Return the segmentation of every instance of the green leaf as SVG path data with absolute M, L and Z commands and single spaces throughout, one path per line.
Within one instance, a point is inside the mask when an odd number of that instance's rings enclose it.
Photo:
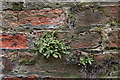
M 47 54 L 45 53 L 42 55 L 47 56 Z
M 38 55 L 38 52 L 34 53 L 37 55 Z
M 39 50 L 39 48 L 33 48 L 33 50 Z
M 70 54 L 70 52 L 65 52 L 65 54 Z
M 83 65 L 86 65 L 84 64 L 86 63 L 82 62 Z
M 65 55 L 68 51 L 67 52 L 68 47 L 64 45 L 66 44 L 65 43 L 64 40 L 58 40 L 55 36 L 55 32 L 46 32 L 46 34 L 45 32 L 36 44 L 35 42 L 35 47 L 37 48 L 33 50 L 37 50 L 35 51 L 39 53 L 36 54 L 41 54 L 47 58 L 50 58 L 48 57 L 52 56 L 56 58 L 59 58 L 57 57 L 62 58 L 62 55 L 60 54 L 65 53 Z
M 41 54 L 43 50 L 43 48 L 40 48 L 39 51 Z
M 76 61 L 73 59 L 71 59 L 71 61 Z
M 46 58 L 49 58 L 50 56 L 50 54 L 47 54 Z
M 61 60 L 61 56 L 62 57 L 60 53 L 56 53 Z
M 51 50 L 46 51 L 47 54 L 50 54 L 54 51 Z
M 55 58 L 58 58 L 58 55 L 57 54 L 53 54 L 54 59 Z
M 88 61 L 90 65 L 92 64 L 90 60 Z

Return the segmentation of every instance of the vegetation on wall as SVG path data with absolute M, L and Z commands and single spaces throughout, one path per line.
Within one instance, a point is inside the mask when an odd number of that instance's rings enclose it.
M 46 58 L 48 58 L 52 56 L 52 57 L 57 58 L 62 58 L 62 55 L 65 54 L 69 53 L 68 50 L 69 48 L 65 45 L 65 41 L 63 40 L 59 40 L 54 36 L 56 35 L 55 32 L 45 32 L 41 38 L 40 38 L 38 42 L 35 43 L 35 49 L 33 49 L 37 52 L 35 54 L 39 56 L 40 56 L 40 54 L 44 56 Z
M 87 65 L 87 64 L 91 65 L 94 60 L 93 61 L 93 56 L 91 55 L 86 55 L 82 57 L 80 57 L 78 65 Z
M 75 55 L 73 54 L 70 58 L 70 62 L 77 64 L 79 66 L 83 66 L 92 65 L 92 64 L 94 60 L 94 58 L 92 54 L 86 54 L 84 55 L 80 53 L 79 55 L 79 53 Z

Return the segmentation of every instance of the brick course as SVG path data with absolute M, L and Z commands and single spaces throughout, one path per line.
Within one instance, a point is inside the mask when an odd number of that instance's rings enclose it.
M 8 10 L 4 11 L 3 16 L 3 26 L 6 27 L 6 26 L 9 27 L 17 27 L 21 24 L 25 24 L 29 23 L 33 25 L 38 25 L 45 24 L 43 25 L 52 24 L 57 24 L 55 25 L 60 24 L 62 24 L 64 22 L 65 14 L 64 16 L 64 11 L 61 9 L 42 9 L 40 10 L 31 10 L 17 11 L 12 11 Z

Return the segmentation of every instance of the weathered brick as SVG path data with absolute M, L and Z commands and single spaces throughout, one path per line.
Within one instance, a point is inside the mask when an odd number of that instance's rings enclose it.
M 39 10 L 28 10 L 24 11 L 26 10 L 22 11 L 12 11 L 8 10 L 4 11 L 3 18 L 3 26 L 6 27 L 6 26 L 9 27 L 17 27 L 21 24 L 25 24 L 30 23 L 33 25 L 37 25 L 46 24 L 44 25 L 51 24 L 60 24 L 64 22 L 65 16 L 64 18 L 65 14 L 64 16 L 64 11 L 61 9 L 43 9 Z
M 107 14 L 112 17 L 115 18 L 119 19 L 120 16 L 119 11 L 120 10 L 118 6 L 108 6 L 107 9 Z
M 58 8 L 57 6 L 63 7 L 57 3 L 55 8 L 54 9 L 54 3 L 50 5 L 41 3 L 33 3 L 31 7 L 31 4 L 28 4 L 29 6 L 23 4 L 23 5 L 19 8 L 19 4 L 17 7 L 13 6 L 8 8 L 12 10 L 4 10 L 3 17 L 3 27 L 8 27 L 3 29 L 4 32 L 7 31 L 12 33 L 13 29 L 15 32 L 13 33 L 16 33 L 17 29 L 19 31 L 23 31 L 24 33 L 28 33 L 30 32 L 30 36 L 27 36 L 23 34 L 5 34 L 0 34 L 0 49 L 25 49 L 28 48 L 28 45 L 29 45 L 29 50 L 30 50 L 30 46 L 34 44 L 31 44 L 31 45 L 26 41 L 36 42 L 46 29 L 45 26 L 48 25 L 53 24 L 57 25 L 65 22 L 63 21 L 65 20 L 69 22 L 71 26 L 64 26 L 60 28 L 61 31 L 64 30 L 68 30 L 68 27 L 73 30 L 66 32 L 60 32 L 57 36 L 60 39 L 65 39 L 68 46 L 69 46 L 74 49 L 85 48 L 90 48 L 88 49 L 83 49 L 86 50 L 91 50 L 91 48 L 97 49 L 95 48 L 101 47 L 102 39 L 101 35 L 97 31 L 101 31 L 101 29 L 96 31 L 96 32 L 89 32 L 91 28 L 95 27 L 97 27 L 98 26 L 94 26 L 92 27 L 91 24 L 97 25 L 100 24 L 109 24 L 110 20 L 110 16 L 114 18 L 119 18 L 119 11 L 118 6 L 103 6 L 101 9 L 104 11 L 105 9 L 105 14 L 103 13 L 98 9 L 100 7 L 98 7 L 95 2 L 96 7 L 92 5 L 88 7 L 86 4 L 84 7 L 80 5 L 80 7 L 76 7 L 73 11 L 72 20 L 70 16 L 70 21 L 65 19 L 65 14 L 64 10 L 60 9 L 55 9 L 56 8 Z M 112 32 L 109 34 L 109 39 L 107 45 L 104 45 L 108 48 L 120 48 L 119 43 L 120 43 L 120 39 L 118 33 L 120 32 Z M 27 58 L 28 60 L 34 57 L 32 54 L 24 52 L 20 52 L 13 50 L 12 50 L 13 52 L 8 51 L 2 52 L 6 57 L 5 52 L 9 58 L 9 55 L 15 55 L 17 56 L 13 56 L 12 59 Z M 4 80 L 39 80 L 34 76 L 30 76 L 28 77 L 24 77 L 20 78 L 14 77 L 6 77 L 2 79 Z M 114 53 L 112 52 L 103 52 L 106 53 L 102 55 L 96 55 L 95 57 L 95 61 L 98 60 L 98 62 L 103 60 L 108 55 L 104 55 L 106 54 L 109 53 Z M 34 72 L 36 69 L 38 72 L 38 68 L 34 66 L 32 67 L 33 66 L 27 68 L 29 69 L 25 70 L 29 72 Z M 7 69 L 9 73 L 11 66 L 9 66 L 9 62 L 4 61 L 3 63 L 7 64 L 3 67 L 8 67 Z M 69 3 L 68 5 L 73 8 L 74 3 Z M 44 28 L 40 28 L 38 30 L 38 25 L 42 25 L 42 23 Z M 64 73 L 64 69 L 60 67 L 60 69 L 57 69 Z M 40 71 L 42 70 L 47 71 L 49 66 L 48 65 L 47 70 L 43 68 L 41 68 Z M 30 29 L 28 23 L 32 24 L 33 26 L 30 25 Z M 26 25 L 20 25 L 22 24 L 28 24 L 26 28 Z M 25 8 L 21 8 L 24 6 L 26 6 L 26 10 Z M 20 28 L 24 27 L 27 29 L 22 29 Z M 102 27 L 102 30 L 104 30 L 104 26 Z M 69 9 L 67 6 L 66 10 Z M 18 57 L 18 53 L 19 55 L 21 57 Z M 84 54 L 88 54 L 86 53 L 81 53 Z M 50 8 L 46 8 L 49 6 Z M 53 9 L 49 9 L 52 7 Z M 114 57 L 118 56 L 118 54 Z M 16 10 L 16 11 L 13 10 L 17 9 Z M 29 28 L 30 31 L 28 31 Z M 52 69 L 51 66 L 50 69 Z M 16 9 L 11 9 L 14 8 Z M 42 9 L 45 8 L 47 9 Z M 18 11 L 21 10 L 23 11 Z M 8 28 L 11 27 L 13 28 Z M 19 28 L 14 28 L 17 27 Z M 49 61 L 45 62 L 46 63 Z
M 98 55 L 94 55 L 95 60 L 100 61 L 104 60 L 108 58 L 109 60 L 109 58 L 113 58 L 114 56 L 115 60 L 120 60 L 120 54 L 96 54 Z
M 109 37 L 108 43 L 106 47 L 109 48 L 120 48 L 120 37 L 119 33 L 120 31 L 113 31 L 111 32 L 110 32 L 108 37 Z
M 23 34 L 0 34 L 0 40 L 2 41 L 0 45 L 1 45 L 0 48 L 1 49 L 23 49 L 28 48 L 27 45 L 27 39 L 25 35 Z
M 2 58 L 2 63 L 4 67 L 2 70 L 3 73 L 12 71 L 14 69 L 15 65 L 11 60 L 5 57 Z
M 102 24 L 107 23 L 109 19 L 103 14 L 99 11 L 97 10 L 94 11 L 94 13 L 91 9 L 87 8 L 88 9 L 81 10 L 77 10 L 73 9 L 73 11 L 72 11 L 74 15 L 73 18 L 74 16 L 76 20 L 75 21 L 75 27 L 84 26 L 89 26 L 93 24 Z
M 99 33 L 95 32 L 89 32 L 91 33 L 87 33 L 84 35 L 76 35 L 76 38 L 74 38 L 71 40 L 71 44 L 72 48 L 76 49 L 81 48 L 95 48 L 101 44 L 98 43 L 100 43 L 102 39 L 101 40 L 101 35 Z

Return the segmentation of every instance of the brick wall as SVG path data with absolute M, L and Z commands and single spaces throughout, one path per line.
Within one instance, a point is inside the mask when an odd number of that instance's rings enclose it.
M 58 30 L 59 33 L 60 29 L 62 32 L 60 33 L 63 38 L 65 37 L 69 38 L 68 42 L 72 42 L 74 45 L 74 42 L 77 42 L 75 46 L 79 45 L 78 49 L 79 48 L 93 48 L 98 45 L 100 45 L 99 42 L 103 41 L 102 36 L 104 36 L 108 37 L 109 40 L 108 41 L 110 42 L 107 47 L 113 47 L 117 48 L 119 47 L 117 43 L 118 42 L 119 44 L 118 32 L 119 28 L 117 23 L 119 23 L 119 10 L 118 6 L 107 6 L 101 7 L 100 5 L 94 8 L 90 7 L 89 8 L 89 4 L 88 7 L 83 7 L 77 6 L 74 8 L 67 9 L 67 12 L 69 9 L 69 13 L 66 13 L 66 9 L 62 8 L 55 8 L 57 9 L 50 8 L 36 9 L 24 9 L 19 11 L 17 10 L 11 10 L 13 7 L 11 9 L 7 10 L 5 9 L 3 12 L 3 23 L 2 27 L 3 29 L 3 33 L 1 34 L 1 38 L 3 42 L 2 44 L 3 44 L 0 48 L 2 49 L 6 48 L 9 49 L 21 49 L 29 47 L 28 45 L 27 47 L 28 41 L 27 36 L 33 36 L 38 37 L 39 33 L 41 33 L 41 31 L 44 31 L 51 30 L 51 28 Z M 114 38 L 111 37 L 116 37 L 115 40 L 116 41 L 110 41 L 110 40 Z M 79 7 L 82 9 L 78 11 L 77 12 L 77 8 Z M 11 45 L 5 45 L 5 42 L 9 42 L 7 43 Z M 16 48 L 14 47 L 12 48 L 13 45 L 16 45 Z M 72 15 L 73 19 L 69 18 L 72 17 L 69 15 Z M 113 46 L 112 44 L 113 42 L 115 42 Z M 19 48 L 20 44 L 22 44 L 21 47 L 20 46 Z M 33 38 L 32 42 L 34 40 Z M 72 30 L 72 34 L 71 32 Z M 17 46 L 18 44 L 18 48 Z
M 77 50 L 79 49 L 87 51 L 102 51 L 106 50 L 119 49 L 120 47 L 119 42 L 120 44 L 119 31 L 119 25 L 120 21 L 119 17 L 120 17 L 118 3 L 109 3 L 111 4 L 103 3 L 99 4 L 93 3 L 88 3 L 82 4 L 82 3 L 77 5 L 69 3 L 60 3 L 59 5 L 54 3 L 50 3 L 46 4 L 36 2 L 26 3 L 7 3 L 3 2 L 2 24 L 1 29 L 2 27 L 2 33 L 0 34 L 0 38 L 1 42 L 0 45 L 0 49 L 5 50 L 29 50 L 34 47 L 33 43 L 37 41 L 44 31 L 49 31 L 53 29 L 57 30 L 59 32 L 58 35 L 59 39 L 63 38 L 65 39 L 67 44 L 71 47 L 72 50 Z M 2 80 L 18 80 L 18 78 L 13 79 L 5 78 Z M 19 79 L 22 80 L 31 80 L 26 78 L 24 79 Z

